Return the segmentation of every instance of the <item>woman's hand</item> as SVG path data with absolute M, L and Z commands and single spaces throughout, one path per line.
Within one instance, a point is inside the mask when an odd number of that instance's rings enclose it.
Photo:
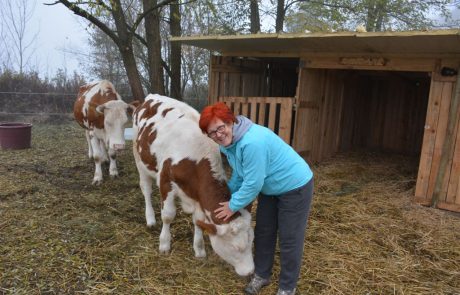
M 216 213 L 216 217 L 225 220 L 223 221 L 227 221 L 235 212 L 232 211 L 229 207 L 229 202 L 222 202 L 218 204 L 222 206 L 218 208 L 213 212 Z

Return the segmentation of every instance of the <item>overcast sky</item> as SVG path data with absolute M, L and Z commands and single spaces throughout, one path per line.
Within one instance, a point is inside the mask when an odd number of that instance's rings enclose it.
M 79 71 L 79 63 L 83 58 L 81 54 L 87 53 L 87 33 L 85 30 L 85 21 L 80 17 L 74 14 L 62 4 L 50 5 L 44 5 L 44 3 L 53 3 L 53 0 L 38 0 L 35 9 L 31 22 L 33 25 L 32 30 L 37 30 L 38 34 L 37 43 L 36 47 L 37 61 L 40 73 L 44 75 L 53 76 L 58 68 L 67 69 L 71 73 L 75 70 Z

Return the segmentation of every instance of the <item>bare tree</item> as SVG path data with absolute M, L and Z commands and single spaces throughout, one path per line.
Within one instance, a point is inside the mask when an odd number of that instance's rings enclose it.
M 437 27 L 433 18 L 433 12 L 450 21 L 451 14 L 449 7 L 456 4 L 451 0 L 413 0 L 409 1 L 391 0 L 330 0 L 326 1 L 302 0 L 286 0 L 285 11 L 288 14 L 286 23 L 289 32 L 295 32 L 308 30 L 312 31 L 335 30 L 353 30 L 359 25 L 364 25 L 368 32 L 374 32 L 390 30 L 422 30 Z
M 120 53 L 116 45 L 108 36 L 98 29 L 91 31 L 89 41 L 91 51 L 90 58 L 90 62 L 86 64 L 87 70 L 90 74 L 96 77 L 104 77 L 112 82 L 119 93 L 123 96 L 130 92 L 129 86 L 127 90 L 126 87 L 129 84 Z
M 162 80 L 162 71 L 159 71 L 157 64 L 162 65 L 161 58 L 161 54 L 156 54 L 158 49 L 152 47 L 159 44 L 155 40 L 160 40 L 160 36 L 147 37 L 148 41 L 136 33 L 136 32 L 142 22 L 151 23 L 155 24 L 154 15 L 159 8 L 169 4 L 176 0 L 163 0 L 157 3 L 157 0 L 144 0 L 144 10 L 140 12 L 132 23 L 128 22 L 122 1 L 116 0 L 105 1 L 103 0 L 91 1 L 75 0 L 77 1 L 59 0 L 52 4 L 61 3 L 78 15 L 86 19 L 105 33 L 115 42 L 120 52 L 128 78 L 132 93 L 135 99 L 143 100 L 144 96 L 144 91 L 142 86 L 140 74 L 138 69 L 133 47 L 133 39 L 138 38 L 146 45 L 149 51 L 149 75 L 161 75 L 161 76 L 150 77 L 151 87 L 156 88 L 159 93 L 164 93 L 163 86 L 155 83 Z M 101 13 L 101 11 L 110 14 L 116 27 L 112 29 L 98 17 Z M 147 32 L 155 27 L 145 24 L 148 28 Z M 161 53 L 161 42 L 159 49 Z
M 181 90 L 181 45 L 176 43 L 171 44 L 170 55 L 171 80 L 170 91 L 171 96 L 178 99 L 182 99 Z M 181 17 L 180 6 L 178 5 L 178 1 L 176 1 L 170 5 L 170 30 L 171 36 L 181 36 Z
M 286 14 L 285 0 L 279 0 L 277 1 L 276 20 L 275 30 L 277 33 L 283 31 L 284 21 Z
M 143 0 L 143 4 L 145 16 L 144 24 L 145 26 L 146 42 L 147 46 L 150 83 L 149 91 L 153 93 L 165 94 L 164 81 L 161 53 L 160 19 L 160 12 L 157 0 Z
M 258 0 L 250 0 L 250 32 L 254 34 L 260 32 L 260 22 L 259 9 Z
M 0 10 L 1 14 L 2 49 L 3 53 L 2 54 L 4 59 L 3 63 L 5 67 L 12 67 L 17 69 L 20 74 L 24 73 L 26 67 L 30 67 L 30 61 L 34 54 L 33 47 L 36 43 L 38 33 L 38 29 L 34 33 L 30 22 L 35 8 L 36 2 L 27 0 L 1 0 L 0 5 L 4 9 Z

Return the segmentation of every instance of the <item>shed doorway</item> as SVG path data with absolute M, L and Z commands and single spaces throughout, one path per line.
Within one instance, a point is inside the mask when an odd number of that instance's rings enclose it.
M 319 69 L 303 68 L 300 73 L 297 106 L 297 114 L 293 147 L 310 162 L 319 162 L 339 152 L 345 152 L 364 149 L 374 151 L 396 153 L 411 156 L 420 157 L 430 89 L 431 78 L 428 72 L 380 71 L 366 70 Z

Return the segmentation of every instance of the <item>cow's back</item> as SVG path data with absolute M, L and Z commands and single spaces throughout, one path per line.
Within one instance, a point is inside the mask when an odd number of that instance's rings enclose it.
M 149 95 L 141 106 L 137 108 L 134 118 L 135 134 L 136 138 L 134 148 L 139 157 L 151 173 L 155 174 L 160 171 L 165 161 L 169 160 L 173 165 L 185 159 L 198 163 L 205 159 L 209 161 L 214 174 L 220 179 L 225 179 L 225 174 L 222 165 L 218 145 L 206 136 L 204 136 L 198 125 L 199 114 L 195 109 L 184 103 L 168 97 L 157 95 Z
M 96 107 L 112 100 L 120 100 L 121 98 L 110 81 L 105 80 L 90 83 L 80 87 L 77 99 L 74 105 L 74 115 L 75 119 L 81 127 L 88 129 L 98 128 L 99 129 L 103 129 L 104 125 L 104 115 L 97 112 Z

